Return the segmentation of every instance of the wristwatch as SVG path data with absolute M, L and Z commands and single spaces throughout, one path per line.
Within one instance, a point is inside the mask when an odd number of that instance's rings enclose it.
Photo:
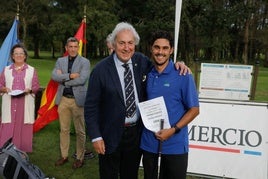
M 171 127 L 175 129 L 175 134 L 179 133 L 181 130 L 177 125 L 175 125 Z

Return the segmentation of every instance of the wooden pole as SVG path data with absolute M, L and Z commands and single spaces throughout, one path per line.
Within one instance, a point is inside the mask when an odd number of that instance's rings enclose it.
M 197 58 L 193 61 L 195 61 L 194 66 L 194 77 L 197 90 L 198 88 L 198 75 L 200 71 L 199 70 L 199 59 Z
M 84 42 L 84 50 L 83 48 L 84 54 L 83 52 L 84 55 L 82 56 L 86 57 L 87 55 L 87 48 L 86 43 L 87 45 L 86 34 L 86 4 L 84 7 L 84 19 L 83 19 L 85 24 L 84 29 L 84 40 L 83 38 Z
M 20 13 L 19 14 L 20 10 L 18 1 L 17 0 L 17 7 L 16 20 L 19 21 L 19 17 Z M 18 22 L 17 27 L 17 38 L 20 39 L 19 36 L 19 25 L 20 25 Z
M 253 77 L 253 82 L 251 88 L 250 100 L 254 100 L 255 98 L 256 88 L 257 84 L 257 80 L 259 72 L 259 61 L 256 61 L 254 68 Z

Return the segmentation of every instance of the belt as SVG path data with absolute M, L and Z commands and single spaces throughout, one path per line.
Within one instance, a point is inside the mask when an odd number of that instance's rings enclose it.
M 74 95 L 66 94 L 68 95 L 63 95 L 64 97 L 69 98 L 75 98 Z
M 131 122 L 133 123 L 125 123 L 124 127 L 127 128 L 136 126 L 138 124 L 135 122 Z

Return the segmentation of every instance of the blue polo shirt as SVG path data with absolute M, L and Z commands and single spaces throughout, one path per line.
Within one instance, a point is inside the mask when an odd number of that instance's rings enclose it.
M 172 126 L 178 122 L 181 118 L 190 108 L 195 107 L 199 107 L 198 96 L 194 80 L 191 74 L 179 75 L 179 71 L 175 69 L 174 63 L 170 60 L 168 65 L 160 75 L 154 67 L 148 75 L 147 90 L 148 100 L 158 97 L 163 96 L 167 108 L 170 125 Z M 167 140 L 162 143 L 162 154 L 182 154 L 187 153 L 189 149 L 188 128 L 187 126 L 184 126 L 179 133 L 172 136 Z M 141 144 L 141 148 L 146 151 L 154 153 L 158 153 L 158 145 L 159 141 L 155 137 L 154 133 L 145 128 L 144 128 L 142 133 Z

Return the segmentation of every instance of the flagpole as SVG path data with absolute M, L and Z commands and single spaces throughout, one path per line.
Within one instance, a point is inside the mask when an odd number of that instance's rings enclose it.
M 84 40 L 83 44 L 84 42 L 84 47 L 83 52 L 84 50 L 84 55 L 82 56 L 86 57 L 87 52 L 86 43 L 87 45 L 86 40 L 86 4 L 84 7 L 84 16 L 83 20 L 85 24 L 84 27 L 84 37 L 83 42 Z
M 177 51 L 178 41 L 179 36 L 180 20 L 181 12 L 182 0 L 176 0 L 175 13 L 175 31 L 174 44 L 175 42 L 174 47 L 174 62 L 176 62 L 177 55 Z
M 17 0 L 17 7 L 16 20 L 19 21 L 19 17 L 20 13 L 19 14 L 20 10 L 18 1 Z M 17 25 L 17 36 L 19 40 L 19 22 Z
M 16 20 L 19 20 L 19 13 L 20 9 L 19 8 L 19 4 L 17 2 L 17 7 Z

